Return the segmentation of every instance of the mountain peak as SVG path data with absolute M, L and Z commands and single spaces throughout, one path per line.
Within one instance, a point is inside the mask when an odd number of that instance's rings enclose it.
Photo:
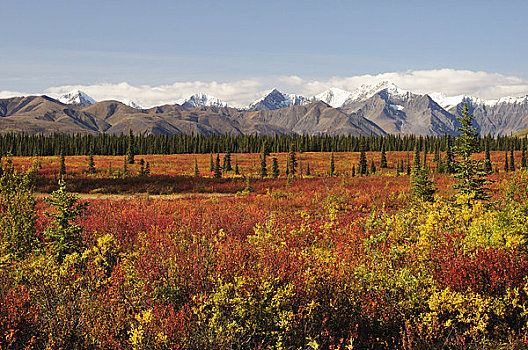
M 322 101 L 335 108 L 341 107 L 345 102 L 352 94 L 350 91 L 343 90 L 339 88 L 333 87 L 313 97 L 315 98 L 313 99 Z
M 95 100 L 82 91 L 77 89 L 76 89 L 67 93 L 60 96 L 59 96 L 58 100 L 63 103 L 66 104 L 90 105 L 97 103 Z
M 136 103 L 136 102 L 131 99 L 123 99 L 118 101 L 128 106 L 132 107 L 136 109 L 142 109 L 142 107 Z
M 367 99 L 374 95 L 383 91 L 386 91 L 389 95 L 394 96 L 404 96 L 408 94 L 408 91 L 402 89 L 392 82 L 388 81 L 383 81 L 376 84 L 362 85 L 357 91 L 365 95 Z
M 269 92 L 267 93 L 261 98 L 252 103 L 249 107 L 249 110 L 272 110 L 294 106 L 301 105 L 305 105 L 311 102 L 311 99 L 300 95 L 290 94 L 285 94 L 281 92 L 276 88 L 274 88 Z
M 187 100 L 182 101 L 181 106 L 191 108 L 204 107 L 228 107 L 227 103 L 215 97 L 202 92 L 190 96 Z

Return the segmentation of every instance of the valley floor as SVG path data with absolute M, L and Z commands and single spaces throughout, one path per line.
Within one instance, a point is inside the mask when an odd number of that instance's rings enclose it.
M 270 170 L 272 156 L 279 160 L 280 176 L 260 178 L 259 154 L 233 154 L 232 165 L 238 164 L 239 174 L 229 170 L 216 180 L 209 169 L 210 155 L 136 156 L 136 163 L 123 169 L 123 157 L 95 156 L 95 174 L 87 174 L 87 157 L 66 157 L 66 188 L 76 193 L 58 192 L 59 157 L 39 157 L 35 183 L 35 195 L 21 184 L 16 192 L 2 185 L 0 228 L 0 348 L 25 348 L 222 349 L 229 348 L 336 349 L 357 348 L 361 349 L 522 348 L 528 346 L 528 203 L 528 171 L 503 172 L 503 152 L 492 153 L 493 166 L 500 170 L 490 176 L 492 200 L 487 203 L 452 198 L 454 180 L 449 175 L 436 173 L 432 154 L 428 163 L 437 190 L 433 202 L 424 202 L 412 194 L 409 175 L 396 173 L 396 162 L 408 159 L 405 152 L 387 153 L 388 168 L 380 169 L 380 153 L 367 153 L 369 165 L 373 159 L 377 172 L 368 176 L 352 176 L 352 166 L 358 167 L 359 153 L 334 153 L 335 175 L 329 175 L 331 153 L 304 153 L 298 156 L 304 172 L 288 179 L 285 174 L 286 154 L 271 154 L 267 161 Z M 13 158 L 13 163 L 19 171 L 30 168 L 31 158 Z M 150 164 L 150 174 L 139 175 L 141 158 Z M 68 233 L 65 246 L 60 244 L 58 228 Z M 27 237 L 26 241 L 13 249 L 14 237 Z M 193 173 L 196 159 L 198 174 Z

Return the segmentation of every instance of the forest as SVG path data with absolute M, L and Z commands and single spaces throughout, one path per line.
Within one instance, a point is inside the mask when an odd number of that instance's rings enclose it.
M 0 134 L 0 155 L 27 156 L 80 155 L 124 155 L 132 151 L 138 154 L 192 154 L 215 153 L 259 153 L 264 143 L 268 152 L 287 152 L 292 148 L 298 152 L 344 152 L 375 151 L 413 151 L 417 146 L 420 151 L 434 152 L 445 151 L 454 144 L 455 137 L 447 135 L 441 136 L 394 135 L 378 136 L 349 136 L 278 134 L 270 136 L 262 135 L 190 135 L 186 134 L 168 135 L 135 135 L 130 131 L 128 135 L 91 134 L 69 134 L 31 135 L 19 133 Z M 485 136 L 477 135 L 477 142 L 481 149 L 488 148 L 493 151 L 521 150 L 527 147 L 526 138 L 507 136 L 499 136 L 495 138 L 489 135 Z

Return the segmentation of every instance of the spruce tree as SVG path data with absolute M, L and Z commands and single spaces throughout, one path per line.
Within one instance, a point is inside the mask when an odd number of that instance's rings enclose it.
M 366 175 L 368 170 L 367 167 L 367 160 L 365 151 L 362 150 L 360 154 L 360 157 L 358 167 L 358 171 L 359 175 Z
M 130 164 L 134 164 L 135 160 L 134 161 L 135 153 L 135 139 L 132 130 L 130 130 L 129 133 L 128 143 L 127 154 L 127 163 Z
M 387 168 L 387 163 L 386 154 L 384 146 L 382 146 L 381 151 L 380 168 Z
M 194 159 L 194 176 L 197 177 L 199 176 L 199 171 L 198 164 L 196 156 Z
M 210 153 L 210 158 L 209 171 L 212 172 L 214 171 L 214 164 L 213 155 L 214 154 Z
M 493 169 L 492 170 L 492 166 L 490 152 L 489 142 L 486 142 L 485 149 L 485 153 L 484 170 L 487 172 L 491 173 Z
M 373 160 L 371 160 L 370 168 L 370 172 L 373 176 L 376 172 L 376 169 L 375 164 Z
M 238 159 L 236 156 L 235 161 L 235 174 L 238 175 L 240 174 L 238 163 Z
M 302 158 L 302 154 L 303 153 L 299 152 L 299 174 L 302 179 L 303 175 L 303 167 Z
M 506 150 L 505 153 L 505 157 L 504 168 L 504 172 L 508 172 L 510 169 L 508 159 L 508 154 Z
M 232 171 L 231 159 L 231 155 L 230 151 L 227 151 L 224 156 L 223 167 L 224 171 Z
M 510 151 L 510 157 L 509 170 L 513 172 L 515 171 L 515 167 L 514 152 L 513 145 Z
M 60 163 L 59 176 L 62 177 L 66 174 L 65 156 L 64 151 L 62 151 L 60 157 Z
M 450 139 L 448 139 L 448 141 L 446 151 L 446 162 L 445 167 L 446 171 L 445 172 L 449 174 L 453 174 L 455 171 L 455 161 Z
M 145 162 L 143 158 L 142 157 L 139 161 L 140 168 L 138 173 L 140 176 L 144 176 L 145 174 Z
M 308 162 L 307 164 L 306 171 L 306 175 L 309 176 L 311 175 L 310 166 Z
M 415 174 L 417 174 L 422 167 L 421 166 L 421 162 L 420 151 L 418 147 L 419 146 L 415 146 L 414 153 L 414 157 L 413 161 L 412 172 Z
M 445 173 L 445 169 L 444 162 L 441 156 L 440 156 L 436 164 L 436 172 L 441 174 Z
M 288 158 L 289 162 L 289 175 L 294 176 L 295 176 L 297 165 L 297 161 L 296 154 L 292 145 L 291 147 L 290 145 L 290 150 Z
M 150 164 L 147 160 L 146 162 L 145 169 L 144 171 L 145 175 L 150 175 Z
M 352 171 L 351 176 L 354 177 L 355 177 L 356 173 L 355 165 L 352 166 Z
M 462 115 L 459 119 L 461 125 L 457 139 L 457 145 L 455 150 L 460 159 L 456 164 L 456 173 L 452 176 L 459 181 L 452 187 L 458 191 L 457 196 L 469 196 L 469 199 L 486 200 L 490 198 L 486 185 L 491 184 L 485 177 L 491 173 L 486 171 L 483 167 L 482 161 L 474 160 L 472 154 L 478 152 L 478 148 L 476 128 L 472 126 L 474 118 L 474 116 L 469 113 L 467 104 L 464 104 Z
M 433 162 L 437 163 L 440 159 L 440 154 L 438 145 L 436 148 L 435 146 L 435 151 L 434 155 Z
M 123 175 L 126 176 L 128 172 L 127 164 L 128 164 L 126 155 L 124 158 L 123 169 Z
M 96 171 L 95 166 L 93 153 L 90 153 L 89 157 L 88 162 L 87 172 L 91 174 L 94 174 Z
M 52 219 L 52 225 L 49 225 L 44 232 L 44 235 L 47 239 L 52 252 L 61 264 L 66 255 L 76 252 L 80 252 L 84 249 L 82 235 L 83 228 L 76 223 L 76 219 L 84 212 L 88 204 L 84 202 L 79 202 L 77 197 L 66 192 L 66 186 L 64 181 L 60 178 L 59 183 L 59 189 L 53 192 L 51 196 L 44 199 L 44 202 L 55 208 L 53 213 L 48 212 L 44 214 Z
M 332 152 L 331 152 L 329 168 L 329 175 L 332 176 L 334 175 L 335 171 L 334 157 L 334 153 Z
M 279 170 L 278 159 L 275 157 L 273 157 L 272 160 L 272 177 L 274 178 L 278 178 L 279 174 Z
M 270 151 L 268 145 L 266 141 L 264 141 L 261 148 L 261 153 L 262 153 L 266 156 L 270 156 Z
M 434 200 L 434 194 L 436 191 L 433 180 L 429 180 L 429 169 L 426 167 L 416 169 L 411 178 L 411 189 L 415 197 L 423 201 L 429 201 L 429 202 Z
M 406 166 L 406 175 L 411 175 L 411 168 L 410 161 L 410 157 L 409 153 L 407 153 Z
M 267 175 L 267 171 L 266 156 L 264 152 L 260 154 L 260 174 L 261 178 L 265 178 Z
M 221 178 L 222 176 L 221 168 L 220 163 L 220 157 L 218 153 L 215 161 L 213 177 L 216 178 Z

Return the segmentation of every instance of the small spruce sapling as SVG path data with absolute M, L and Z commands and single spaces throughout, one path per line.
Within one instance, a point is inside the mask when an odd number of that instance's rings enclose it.
M 278 159 L 275 157 L 273 157 L 272 160 L 272 177 L 274 178 L 278 178 L 279 174 L 279 170 Z
M 82 236 L 83 228 L 76 223 L 77 218 L 81 216 L 88 204 L 85 202 L 79 202 L 77 197 L 66 192 L 66 185 L 63 179 L 59 179 L 59 189 L 53 192 L 51 196 L 43 200 L 54 209 L 52 212 L 47 212 L 44 214 L 52 219 L 50 225 L 45 229 L 44 234 L 47 238 L 51 251 L 60 263 L 61 263 L 66 255 L 77 252 L 81 252 L 84 247 Z
M 218 153 L 215 161 L 213 177 L 216 178 L 221 178 L 222 176 L 221 168 L 220 163 L 220 157 Z

